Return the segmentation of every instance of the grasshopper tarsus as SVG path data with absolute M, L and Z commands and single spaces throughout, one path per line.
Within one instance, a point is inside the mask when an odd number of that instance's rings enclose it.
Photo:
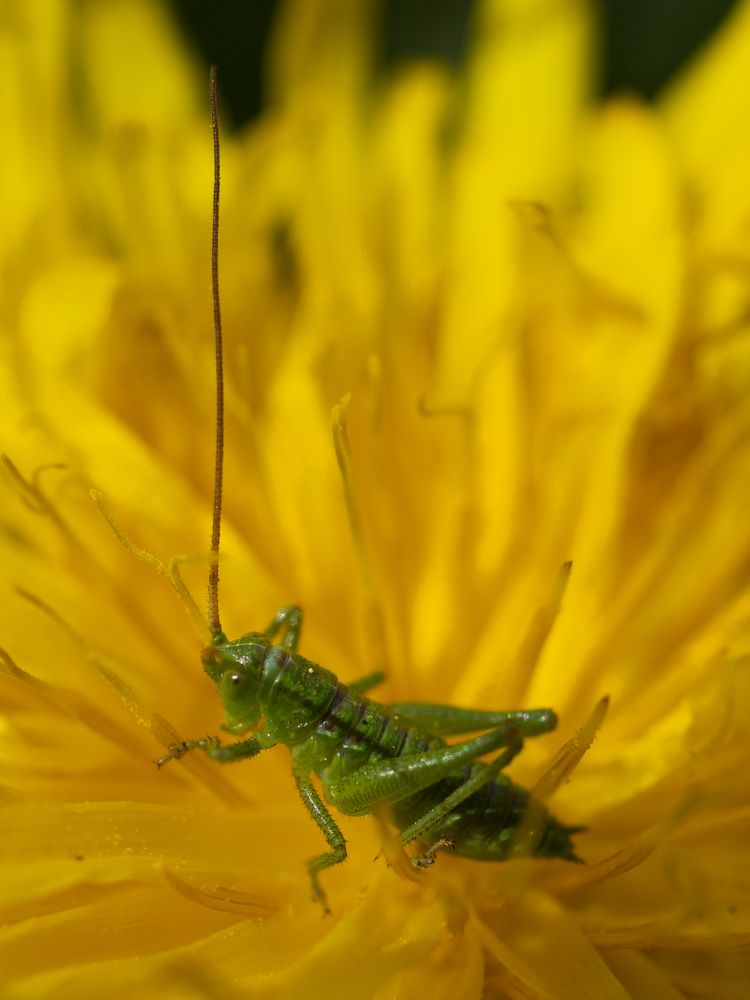
M 411 863 L 414 868 L 418 870 L 423 870 L 435 864 L 437 853 L 441 850 L 455 850 L 457 844 L 453 839 L 447 838 L 441 838 L 432 844 L 424 853 L 411 858 Z
M 205 750 L 208 754 L 213 756 L 217 750 L 221 748 L 221 742 L 218 737 L 212 736 L 209 736 L 198 739 L 181 741 L 169 745 L 167 749 L 167 753 L 163 755 L 154 762 L 159 770 L 171 761 L 180 759 L 191 750 L 200 748 Z

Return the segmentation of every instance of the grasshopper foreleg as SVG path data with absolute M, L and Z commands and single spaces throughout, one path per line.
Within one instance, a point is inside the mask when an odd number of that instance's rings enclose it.
M 326 913 L 330 913 L 325 894 L 319 883 L 318 873 L 326 868 L 343 862 L 347 857 L 346 840 L 308 777 L 295 771 L 294 778 L 302 800 L 308 812 L 318 827 L 323 833 L 331 849 L 325 853 L 314 857 L 308 861 L 307 868 L 311 881 L 314 899 L 321 903 Z
M 168 752 L 156 761 L 156 766 L 160 768 L 169 762 L 180 758 L 190 751 L 201 748 L 209 758 L 220 762 L 227 763 L 241 759 L 254 757 L 263 750 L 275 744 L 267 740 L 263 740 L 258 737 L 252 737 L 227 745 L 222 745 L 220 738 L 215 736 L 204 737 L 204 738 L 187 740 L 172 744 L 168 748 Z

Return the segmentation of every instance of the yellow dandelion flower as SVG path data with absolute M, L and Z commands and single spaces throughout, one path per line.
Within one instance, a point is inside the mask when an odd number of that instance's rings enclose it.
M 351 857 L 323 874 L 332 916 L 311 902 L 304 863 L 324 845 L 297 796 L 283 747 L 225 769 L 196 752 L 158 772 L 152 762 L 172 740 L 217 733 L 223 719 L 214 686 L 199 667 L 202 638 L 162 575 L 121 547 L 89 494 L 95 489 L 131 543 L 179 570 L 199 604 L 206 580 L 213 438 L 209 263 L 211 149 L 204 81 L 157 2 L 122 0 L 105 4 L 7 3 L 0 18 L 3 224 L 0 230 L 4 481 L 2 493 L 0 966 L 4 997 L 277 997 L 740 998 L 750 977 L 750 885 L 746 874 L 750 833 L 748 431 L 750 281 L 749 2 L 741 2 L 715 39 L 656 107 L 591 97 L 592 25 L 583 0 L 482 0 L 465 73 L 415 63 L 384 79 L 371 72 L 371 4 L 287 2 L 272 45 L 270 109 L 249 132 L 225 139 L 222 279 L 227 345 L 227 466 L 221 617 L 230 637 L 264 626 L 280 605 L 298 602 L 306 611 L 303 653 L 348 681 L 384 666 L 383 699 L 504 708 L 554 706 L 559 730 L 528 742 L 508 771 L 543 797 L 568 771 L 573 747 L 591 742 L 600 697 L 612 702 L 595 744 L 550 800 L 560 821 L 588 828 L 574 839 L 585 864 L 523 858 L 501 865 L 441 855 L 431 871 L 406 879 L 374 819 L 340 819 Z

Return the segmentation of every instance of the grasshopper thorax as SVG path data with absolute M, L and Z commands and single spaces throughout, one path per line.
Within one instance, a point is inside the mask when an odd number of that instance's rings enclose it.
M 240 733 L 253 728 L 258 724 L 261 714 L 259 695 L 265 659 L 272 644 L 264 634 L 252 632 L 230 642 L 223 635 L 217 635 L 213 643 L 204 649 L 201 657 L 205 671 L 217 685 L 227 720 L 226 728 L 231 732 Z

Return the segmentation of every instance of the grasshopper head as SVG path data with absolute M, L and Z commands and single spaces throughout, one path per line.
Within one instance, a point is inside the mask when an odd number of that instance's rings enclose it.
M 250 633 L 230 642 L 222 635 L 215 638 L 214 642 L 203 650 L 201 659 L 205 670 L 218 686 L 221 700 L 227 719 L 226 729 L 234 733 L 241 733 L 256 726 L 261 716 L 259 694 L 263 663 L 270 645 L 268 639 L 261 633 Z

